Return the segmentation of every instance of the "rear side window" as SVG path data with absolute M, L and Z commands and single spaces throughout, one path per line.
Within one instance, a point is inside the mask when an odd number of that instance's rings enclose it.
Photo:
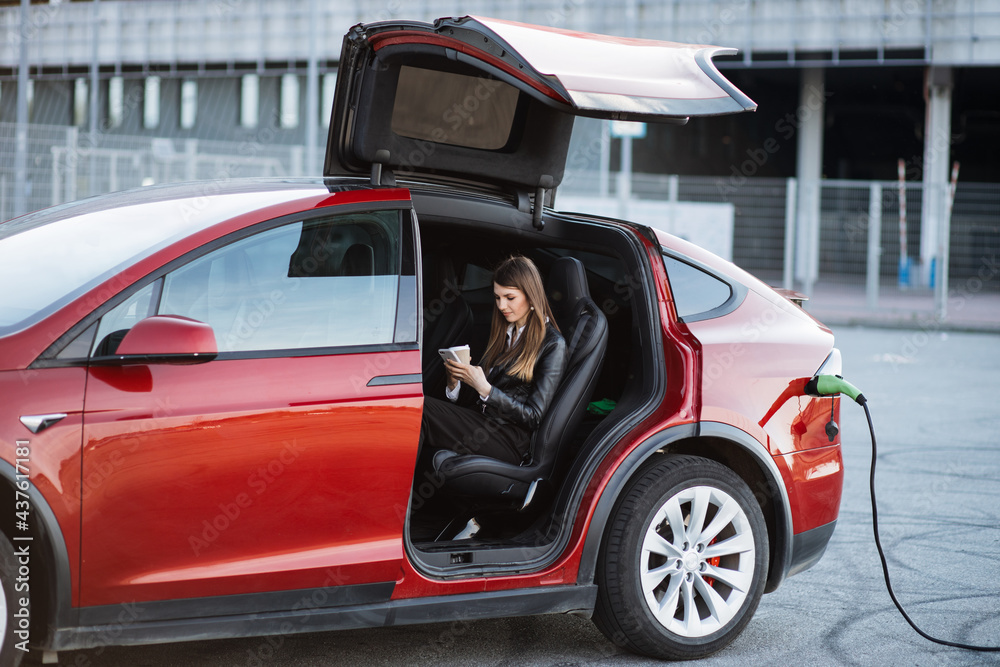
M 401 66 L 391 118 L 391 129 L 395 134 L 405 137 L 476 149 L 497 150 L 504 148 L 509 142 L 517 105 L 519 93 L 514 87 L 495 79 L 406 66 Z
M 706 319 L 723 315 L 731 310 L 730 305 L 735 306 L 735 292 L 730 284 L 715 276 L 693 265 L 668 255 L 663 256 L 678 317 L 687 321 Z

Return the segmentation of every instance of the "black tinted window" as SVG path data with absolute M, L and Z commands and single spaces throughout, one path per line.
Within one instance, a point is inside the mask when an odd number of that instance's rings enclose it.
M 400 71 L 392 114 L 391 128 L 396 134 L 406 137 L 471 148 L 491 150 L 501 149 L 508 143 L 518 102 L 518 91 L 511 86 L 495 79 L 403 66 Z
M 694 266 L 665 255 L 664 260 L 678 316 L 682 318 L 702 314 L 719 307 L 726 303 L 732 295 L 732 288 L 724 281 Z

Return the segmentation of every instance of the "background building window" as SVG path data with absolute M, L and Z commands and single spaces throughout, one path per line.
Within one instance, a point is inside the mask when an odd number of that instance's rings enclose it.
M 143 126 L 147 129 L 154 129 L 159 126 L 160 118 L 160 77 L 152 76 L 145 79 L 144 95 Z
M 240 125 L 245 128 L 257 128 L 259 119 L 259 76 L 256 74 L 247 74 L 242 77 L 241 84 L 240 113 Z
M 195 124 L 197 115 L 198 93 L 198 85 L 196 80 L 191 79 L 187 79 L 181 82 L 180 123 L 182 129 L 192 129 Z
M 124 118 L 124 82 L 122 76 L 116 76 L 109 79 L 108 86 L 108 121 L 110 128 L 118 127 L 122 125 Z
M 282 128 L 296 128 L 299 124 L 299 79 L 297 75 L 293 74 L 285 74 L 281 76 L 280 95 L 280 124 Z

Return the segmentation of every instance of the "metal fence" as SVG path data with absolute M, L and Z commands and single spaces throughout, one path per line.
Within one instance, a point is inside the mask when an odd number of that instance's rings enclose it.
M 774 178 L 749 178 L 734 190 L 725 181 L 712 177 L 681 177 L 676 177 L 676 194 L 678 201 L 713 203 L 731 203 L 734 207 L 733 242 L 733 262 L 769 283 L 777 285 L 784 283 L 792 262 L 786 263 L 786 234 L 789 180 Z M 668 197 L 671 191 L 670 176 L 634 174 L 632 185 L 632 195 L 642 198 L 661 199 Z
M 25 210 L 30 211 L 92 195 L 166 182 L 263 176 L 302 176 L 304 167 L 304 147 L 270 144 L 261 141 L 226 142 L 189 139 L 120 136 L 98 133 L 93 136 L 74 127 L 30 125 L 28 132 L 28 157 Z M 14 216 L 16 124 L 0 123 L 0 221 Z
M 732 206 L 732 261 L 771 284 L 809 291 L 810 308 L 825 318 L 868 321 L 891 317 L 918 322 L 947 317 L 954 322 L 1000 329 L 1000 184 L 959 183 L 954 195 L 948 241 L 940 256 L 946 256 L 945 273 L 935 274 L 919 262 L 922 230 L 921 183 L 905 183 L 906 232 L 901 234 L 899 186 L 897 182 L 824 180 L 820 182 L 817 280 L 805 282 L 799 276 L 803 259 L 796 249 L 796 184 L 794 179 L 746 178 L 736 188 L 723 178 L 632 174 L 630 196 L 640 201 L 724 203 Z M 155 183 L 260 176 L 303 176 L 304 148 L 256 141 L 226 142 L 101 135 L 94 137 L 75 128 L 30 125 L 28 134 L 27 211 L 92 195 Z M 15 125 L 0 123 L 0 221 L 13 216 Z M 568 172 L 559 195 L 600 193 L 613 200 L 619 192 L 615 175 L 587 169 Z M 900 258 L 907 252 L 909 276 L 902 276 Z M 934 274 L 944 277 L 945 285 L 934 285 Z
M 724 202 L 734 204 L 732 261 L 769 284 L 804 291 L 810 298 L 807 308 L 827 320 L 841 322 L 878 322 L 927 326 L 928 321 L 995 331 L 1000 325 L 1000 183 L 958 183 L 950 216 L 950 232 L 945 246 L 935 243 L 936 254 L 947 257 L 942 273 L 921 260 L 921 239 L 923 232 L 922 183 L 906 181 L 903 191 L 905 218 L 901 225 L 900 188 L 896 181 L 820 181 L 817 279 L 808 281 L 799 278 L 805 257 L 796 251 L 796 194 L 800 185 L 793 179 L 747 178 L 735 187 L 725 178 L 634 174 L 631 183 L 632 197 L 691 202 Z M 572 174 L 570 192 L 607 192 L 610 198 L 618 195 L 617 181 L 611 177 L 602 188 L 598 171 Z
M 944 319 L 978 328 L 1000 326 L 1000 265 L 996 262 L 1000 249 L 1000 185 L 987 183 L 957 183 L 949 218 L 943 222 L 949 229 L 946 239 L 924 238 L 927 217 L 923 214 L 923 184 L 907 182 L 901 194 L 898 182 L 861 182 L 831 181 L 822 183 L 819 253 L 819 277 L 810 295 L 825 312 L 855 313 L 857 319 L 879 319 L 918 323 Z M 922 260 L 921 241 L 931 246 L 933 260 Z

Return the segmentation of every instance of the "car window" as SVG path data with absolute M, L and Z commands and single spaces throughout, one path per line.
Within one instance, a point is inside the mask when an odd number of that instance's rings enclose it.
M 201 257 L 166 276 L 158 313 L 182 315 L 212 325 L 221 352 L 380 344 L 393 342 L 399 274 L 399 212 L 392 211 L 293 223 L 249 237 Z
M 692 265 L 667 255 L 663 255 L 678 318 L 691 318 L 701 315 L 705 315 L 727 303 L 733 295 L 733 289 L 728 283 Z
M 391 130 L 401 136 L 440 143 L 489 150 L 503 149 L 509 141 L 519 96 L 516 88 L 495 79 L 407 66 L 402 66 L 399 73 L 391 120 Z
M 92 353 L 97 356 L 111 354 L 132 325 L 151 314 L 185 316 L 211 325 L 214 331 L 220 353 L 365 345 L 393 343 L 396 325 L 400 278 L 401 232 L 399 212 L 393 210 L 299 221 L 263 231 L 224 246 L 191 261 L 132 295 L 102 317 Z
M 613 257 L 583 250 L 555 248 L 548 250 L 553 254 L 560 257 L 574 257 L 580 260 L 585 265 L 587 272 L 597 275 L 612 283 L 616 283 L 624 280 L 620 261 Z
M 156 302 L 153 298 L 155 290 L 161 282 L 157 281 L 148 285 L 135 293 L 102 317 L 94 341 L 94 348 L 91 352 L 93 356 L 102 356 L 113 354 L 121 340 L 130 328 L 139 321 L 155 313 Z
M 462 280 L 462 290 L 467 291 L 477 290 L 488 287 L 492 290 L 493 283 L 492 279 L 493 275 L 493 271 L 475 264 L 469 263 L 465 265 Z

